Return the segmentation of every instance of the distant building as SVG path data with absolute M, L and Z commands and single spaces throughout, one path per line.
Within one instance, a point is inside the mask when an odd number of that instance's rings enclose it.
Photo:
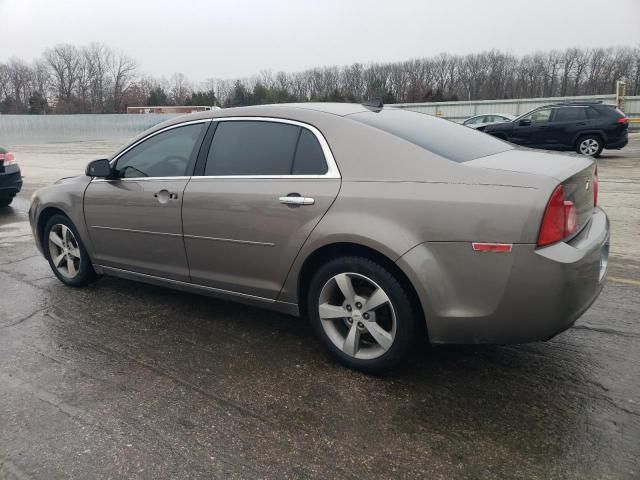
M 141 114 L 164 113 L 172 113 L 185 114 L 197 112 L 208 111 L 221 108 L 214 106 L 143 106 L 139 107 L 127 107 L 127 114 Z

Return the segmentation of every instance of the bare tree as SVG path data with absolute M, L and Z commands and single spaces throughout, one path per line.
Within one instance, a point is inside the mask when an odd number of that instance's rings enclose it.
M 135 79 L 137 65 L 135 61 L 122 52 L 114 52 L 109 56 L 109 60 L 107 64 L 107 68 L 111 78 L 111 103 L 113 112 L 122 112 L 126 110 L 123 100 L 129 89 L 132 85 Z
M 173 102 L 177 105 L 184 105 L 187 97 L 191 90 L 189 83 L 184 74 L 180 73 L 174 73 L 171 78 L 170 81 L 171 86 L 170 91 Z
M 73 95 L 79 79 L 79 73 L 81 62 L 81 57 L 79 51 L 74 45 L 67 44 L 58 45 L 44 52 L 44 58 L 50 67 L 53 73 L 53 83 L 56 94 L 56 111 L 59 113 L 71 113 Z

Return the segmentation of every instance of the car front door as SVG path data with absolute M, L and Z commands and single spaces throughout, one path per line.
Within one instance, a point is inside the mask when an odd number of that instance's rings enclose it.
M 533 111 L 525 115 L 514 121 L 514 127 L 512 131 L 512 137 L 508 140 L 520 145 L 535 147 L 543 147 L 550 142 L 548 133 L 550 119 L 552 111 L 551 107 L 545 107 Z
M 215 131 L 208 134 L 204 147 L 212 141 L 206 157 L 200 156 L 196 173 L 184 191 L 183 210 L 184 239 L 192 282 L 230 292 L 270 299 L 277 297 L 292 263 L 306 239 L 333 202 L 340 188 L 340 175 L 330 150 L 322 134 L 314 127 L 293 121 L 262 118 L 232 118 L 215 121 Z
M 119 155 L 112 163 L 114 173 L 112 179 L 93 179 L 86 190 L 84 199 L 85 217 L 94 251 L 95 261 L 102 266 L 188 282 L 189 273 L 182 235 L 181 213 L 183 192 L 189 180 L 208 121 L 176 125 L 150 135 Z

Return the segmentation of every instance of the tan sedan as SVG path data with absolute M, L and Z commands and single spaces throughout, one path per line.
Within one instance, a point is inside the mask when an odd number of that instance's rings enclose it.
M 606 214 L 596 206 L 597 184 L 596 166 L 590 158 L 526 150 L 454 123 L 414 112 L 349 104 L 314 104 L 310 103 L 225 109 L 179 117 L 146 131 L 109 159 L 91 161 L 85 174 L 39 190 L 32 199 L 30 218 L 36 242 L 59 279 L 70 286 L 82 286 L 102 275 L 111 275 L 249 303 L 308 318 L 329 350 L 346 365 L 370 371 L 392 367 L 405 357 L 423 331 L 432 343 L 508 343 L 544 340 L 571 326 L 598 296 L 606 276 L 609 230 Z

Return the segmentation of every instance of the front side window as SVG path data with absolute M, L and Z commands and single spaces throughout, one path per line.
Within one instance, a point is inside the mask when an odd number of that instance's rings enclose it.
M 219 121 L 207 159 L 204 175 L 209 176 L 309 175 L 321 175 L 327 172 L 327 167 L 323 152 L 314 134 L 304 127 L 284 123 L 248 120 Z
M 117 160 L 115 170 L 119 178 L 166 177 L 183 176 L 187 175 L 187 169 L 204 126 L 203 122 L 184 126 L 171 129 L 153 136 L 132 148 Z
M 521 119 L 530 119 L 532 123 L 540 124 L 541 123 L 547 123 L 549 122 L 552 110 L 551 108 L 545 108 L 536 110 L 522 117 Z

